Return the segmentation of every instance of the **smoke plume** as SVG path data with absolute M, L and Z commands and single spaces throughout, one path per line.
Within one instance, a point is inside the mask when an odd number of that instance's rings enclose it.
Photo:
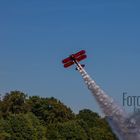
M 102 111 L 106 117 L 107 121 L 109 122 L 110 126 L 116 135 L 118 136 L 119 140 L 140 140 L 140 129 L 138 121 L 140 121 L 140 115 L 136 117 L 134 117 L 135 115 L 128 117 L 128 115 L 112 98 L 105 93 L 87 73 L 81 66 L 76 68 L 78 69 L 78 70 L 82 76 L 88 88 L 91 92 L 93 96 L 94 96 Z

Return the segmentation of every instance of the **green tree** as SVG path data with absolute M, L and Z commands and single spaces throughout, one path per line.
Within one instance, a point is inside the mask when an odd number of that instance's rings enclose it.
M 78 112 L 80 113 L 77 115 L 78 120 L 79 119 L 83 119 L 81 120 L 85 121 L 89 128 L 92 128 L 94 126 L 98 127 L 99 125 L 100 117 L 97 113 L 90 111 L 92 110 L 86 109 L 84 109 Z
M 10 93 L 6 93 L 2 100 L 1 101 L 0 106 L 2 107 L 0 107 L 2 115 L 7 115 L 9 113 L 17 114 L 20 113 L 26 113 L 29 109 L 28 105 L 26 103 L 26 99 L 27 95 L 19 91 L 11 91 Z
M 116 140 L 116 138 L 105 119 L 100 117 L 98 114 L 88 109 L 84 109 L 80 111 L 78 115 L 74 114 L 71 109 L 58 100 L 54 98 L 43 98 L 38 96 L 34 96 L 27 98 L 27 95 L 22 92 L 18 91 L 11 91 L 10 93 L 6 93 L 4 97 L 0 99 L 0 140 L 48 140 L 103 140 Z
M 82 109 L 84 110 L 79 111 L 79 115 L 78 113 L 77 118 L 83 120 L 87 125 L 86 131 L 89 138 L 89 139 L 98 140 L 117 140 L 116 136 L 115 136 L 111 130 L 111 129 L 105 119 L 100 117 L 97 113 L 90 111 L 92 110 L 86 109 Z
M 48 125 L 47 130 L 47 138 L 50 140 L 87 140 L 88 138 L 88 137 L 84 130 L 79 124 L 76 120 L 74 120 L 70 121 L 61 123 L 53 124 Z
M 40 122 L 33 114 L 29 113 L 27 114 L 15 114 L 13 115 L 11 114 L 4 120 L 1 119 L 1 129 L 3 129 L 3 133 L 0 133 L 2 136 L 5 132 L 5 135 L 9 136 L 8 140 L 39 140 L 37 139 L 42 140 L 46 140 L 45 135 L 46 131 L 45 127 L 43 127 L 40 123 Z
M 10 138 L 12 136 L 4 130 L 5 124 L 5 120 L 2 118 L 0 118 L 0 140 L 6 140 Z
M 90 129 L 90 138 L 94 140 L 117 140 L 117 139 L 113 133 L 112 135 L 112 132 L 104 128 L 98 127 L 94 127 Z
M 59 122 L 63 122 L 73 119 L 75 115 L 74 114 L 71 110 L 71 109 L 67 107 L 62 103 L 58 100 L 54 98 L 41 98 L 37 96 L 33 96 L 29 98 L 28 103 L 31 107 L 31 111 L 41 120 L 43 120 L 45 124 L 55 123 Z

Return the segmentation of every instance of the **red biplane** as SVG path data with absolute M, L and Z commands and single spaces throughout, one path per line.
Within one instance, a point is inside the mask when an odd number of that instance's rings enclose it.
M 76 66 L 80 68 L 82 66 L 83 67 L 86 65 L 82 65 L 81 66 L 78 62 L 86 58 L 87 57 L 85 53 L 86 53 L 85 50 L 82 50 L 76 53 L 77 54 L 72 54 L 68 57 L 66 59 L 62 60 L 62 64 L 63 63 L 65 68 L 66 68 L 74 64 L 78 65 Z

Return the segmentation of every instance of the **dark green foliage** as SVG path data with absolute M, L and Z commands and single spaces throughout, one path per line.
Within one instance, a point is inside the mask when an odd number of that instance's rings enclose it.
M 27 95 L 19 91 L 13 91 L 8 93 L 2 98 L 0 98 L 0 140 L 116 140 L 116 139 L 105 119 L 101 118 L 98 114 L 87 109 L 81 110 L 78 115 L 74 114 L 71 109 L 66 106 L 58 100 L 54 98 L 42 98 L 38 96 L 34 96 L 27 98 Z
M 67 122 L 54 124 L 48 125 L 47 130 L 47 138 L 51 140 L 52 139 L 70 140 L 84 140 L 88 139 L 87 135 L 84 130 L 78 123 L 76 120 L 72 120 L 74 121 L 69 121 Z
M 117 140 L 116 136 L 112 133 L 110 128 L 108 124 L 105 120 L 106 119 L 102 119 L 97 113 L 93 112 L 92 111 L 88 109 L 83 109 L 85 110 L 81 110 L 77 116 L 77 118 L 82 120 L 87 124 L 87 128 L 88 128 L 86 131 L 90 139 L 97 140 Z
M 64 122 L 70 120 L 74 118 L 74 114 L 72 112 L 70 108 L 68 108 L 62 103 L 58 100 L 54 98 L 41 98 L 37 96 L 33 96 L 29 98 L 28 102 L 30 105 L 31 106 L 31 110 L 39 119 L 44 121 L 46 125 L 47 124 L 60 122 Z
M 90 129 L 90 138 L 94 140 L 117 140 L 117 138 L 110 132 L 112 131 L 107 131 L 109 130 L 102 128 L 94 127 Z
M 15 115 L 11 114 L 4 120 L 0 120 L 3 121 L 2 126 L 1 126 L 5 132 L 9 135 L 9 140 L 36 140 L 40 139 L 41 140 L 45 140 L 45 128 L 42 126 L 41 125 L 39 121 L 33 114 L 29 113 L 27 114 L 17 114 Z
M 92 112 L 92 111 L 88 109 L 86 109 L 79 111 L 79 114 L 77 116 L 78 119 L 81 119 L 86 122 L 89 128 L 94 127 L 92 126 L 98 127 L 99 123 L 98 120 L 99 122 L 100 118 L 98 114 L 94 112 Z
M 27 95 L 19 91 L 11 91 L 10 93 L 6 93 L 3 99 L 0 104 L 2 106 L 0 107 L 2 115 L 6 116 L 7 115 L 10 113 L 16 114 L 21 113 L 26 113 L 28 110 L 29 109 L 28 106 L 25 101 L 27 96 Z

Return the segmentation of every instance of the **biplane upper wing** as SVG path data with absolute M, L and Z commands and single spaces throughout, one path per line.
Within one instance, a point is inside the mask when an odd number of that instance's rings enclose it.
M 84 55 L 79 56 L 76 60 L 79 62 L 80 61 L 87 58 L 87 57 L 84 53 Z
M 75 54 L 72 54 L 75 59 L 81 56 L 82 55 L 84 55 L 86 53 L 85 50 L 82 50 L 77 53 Z M 71 54 L 70 56 L 63 60 L 62 59 L 62 63 L 68 63 L 69 61 L 73 61 L 71 58 Z

